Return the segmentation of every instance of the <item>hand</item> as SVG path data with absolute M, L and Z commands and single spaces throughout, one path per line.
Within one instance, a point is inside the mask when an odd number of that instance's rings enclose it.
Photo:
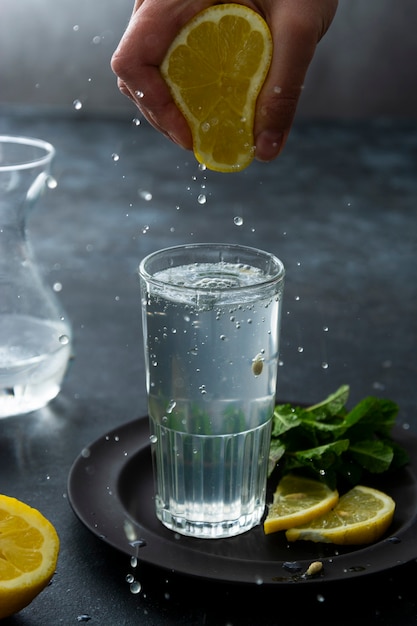
M 313 57 L 316 46 L 331 24 L 337 8 L 337 0 L 241 0 L 240 4 L 246 5 L 261 14 L 269 25 L 274 43 L 274 51 L 270 69 L 257 101 L 254 126 L 257 159 L 270 162 L 281 152 L 289 134 L 308 67 Z M 218 4 L 213 0 L 136 0 L 129 24 L 112 58 L 112 69 L 118 77 L 118 88 L 136 104 L 144 116 L 155 128 L 186 149 L 192 149 L 192 137 L 187 122 L 173 101 L 169 90 L 158 69 L 170 45 L 180 29 L 197 13 L 211 5 Z

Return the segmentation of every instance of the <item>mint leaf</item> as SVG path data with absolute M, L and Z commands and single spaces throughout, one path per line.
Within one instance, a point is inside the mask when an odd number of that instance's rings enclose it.
M 300 425 L 300 421 L 299 413 L 303 411 L 303 409 L 297 409 L 296 407 L 292 407 L 289 403 L 285 405 L 277 405 L 274 410 L 272 426 L 272 437 L 279 437 L 287 431 Z
M 350 389 L 348 385 L 342 385 L 335 393 L 331 394 L 323 401 L 317 404 L 311 406 L 306 410 L 313 412 L 318 419 L 322 419 L 322 415 L 324 417 L 337 415 L 339 412 L 343 411 L 348 399 Z
M 290 404 L 276 405 L 273 417 L 269 471 L 269 476 L 277 465 L 283 474 L 295 470 L 311 474 L 335 486 L 338 480 L 348 481 L 352 485 L 359 484 L 364 472 L 377 474 L 404 466 L 408 461 L 408 455 L 402 447 L 391 439 L 391 431 L 398 413 L 398 406 L 390 400 L 371 397 L 365 398 L 350 410 L 345 407 L 349 394 L 349 385 L 343 385 L 335 392 L 317 404 L 307 407 L 294 406 Z
M 365 469 L 371 473 L 381 473 L 387 471 L 391 464 L 394 455 L 392 446 L 380 440 L 371 441 L 367 440 L 351 444 L 349 448 L 349 453 L 352 455 L 353 459 Z

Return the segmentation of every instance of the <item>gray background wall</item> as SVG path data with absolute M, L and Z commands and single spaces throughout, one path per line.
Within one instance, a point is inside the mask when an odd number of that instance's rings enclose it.
M 74 101 L 80 101 L 82 112 L 132 113 L 133 106 L 117 91 L 115 80 L 109 66 L 110 57 L 126 25 L 133 6 L 133 0 L 0 0 L 0 103 L 34 104 L 74 110 Z M 336 117 L 400 116 L 417 118 L 417 0 L 340 0 L 338 12 L 330 30 L 319 46 L 308 75 L 299 108 L 299 116 Z

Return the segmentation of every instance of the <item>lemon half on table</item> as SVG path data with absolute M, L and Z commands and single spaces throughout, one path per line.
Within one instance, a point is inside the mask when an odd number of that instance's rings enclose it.
M 0 495 L 0 620 L 19 611 L 28 605 L 49 583 L 55 571 L 59 550 L 59 539 L 55 528 L 39 511 L 16 499 L 5 495 Z
M 160 68 L 174 100 L 186 119 L 192 132 L 194 153 L 198 161 L 210 169 L 221 172 L 235 172 L 247 167 L 253 159 L 255 150 L 253 132 L 254 116 L 257 97 L 266 77 L 272 57 L 272 38 L 267 24 L 257 12 L 245 6 L 231 3 L 212 6 L 200 12 L 183 27 L 169 48 Z

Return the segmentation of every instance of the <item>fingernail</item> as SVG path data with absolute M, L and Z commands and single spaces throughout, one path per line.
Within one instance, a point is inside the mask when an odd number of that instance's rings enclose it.
M 271 161 L 279 154 L 283 140 L 283 133 L 265 130 L 258 135 L 256 139 L 256 158 L 261 161 Z

